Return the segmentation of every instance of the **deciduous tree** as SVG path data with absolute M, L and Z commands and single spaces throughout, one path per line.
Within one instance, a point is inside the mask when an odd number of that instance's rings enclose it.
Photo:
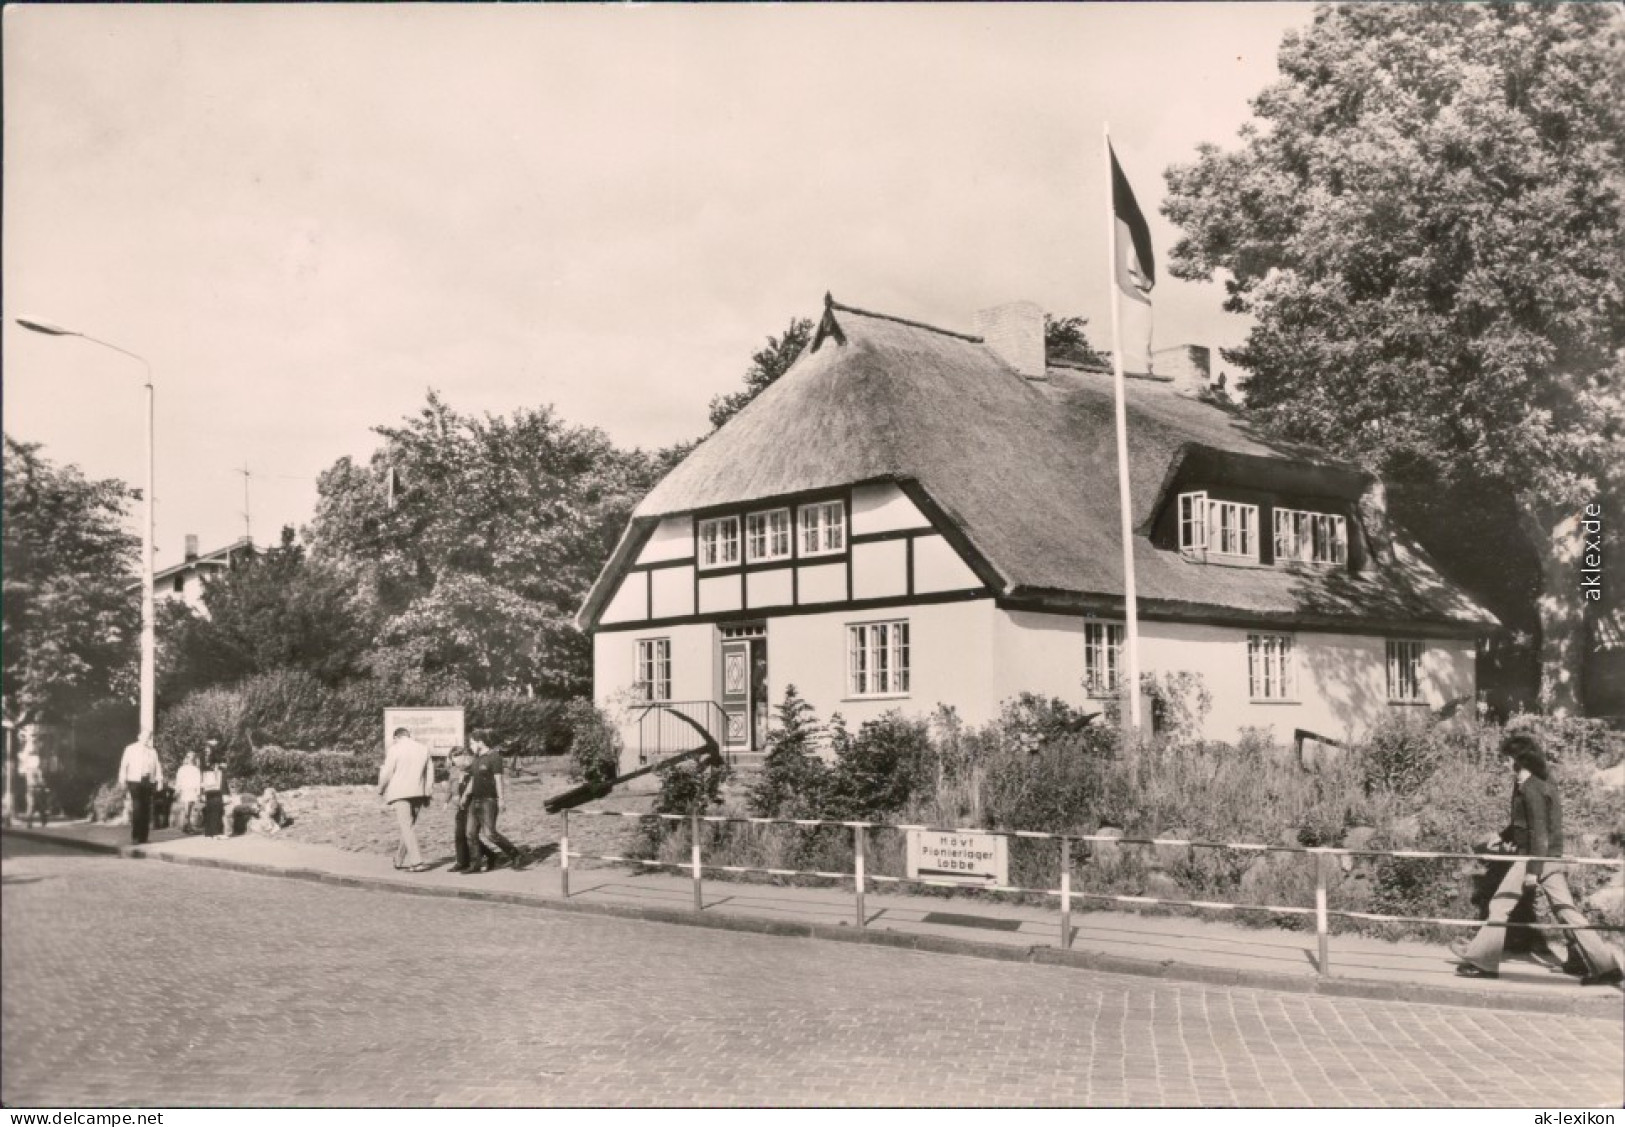
M 20 729 L 107 698 L 135 695 L 140 592 L 137 570 L 140 540 L 126 528 L 127 503 L 139 495 L 120 481 L 87 479 L 74 465 L 57 466 L 41 456 L 39 445 L 19 442 L 8 435 L 4 438 L 3 609 L 3 704 L 5 718 Z
M 1625 457 L 1625 173 L 1625 70 L 1620 15 L 1615 5 L 1347 5 L 1319 10 L 1310 28 L 1287 35 L 1280 52 L 1281 80 L 1258 95 L 1239 150 L 1203 146 L 1195 163 L 1169 169 L 1165 213 L 1185 231 L 1169 266 L 1182 279 L 1226 275 L 1227 308 L 1256 318 L 1245 346 L 1225 355 L 1249 370 L 1243 387 L 1251 413 L 1281 435 L 1319 445 L 1398 477 L 1504 494 L 1514 502 L 1519 524 L 1503 535 L 1526 537 L 1541 566 L 1539 606 L 1544 701 L 1558 711 L 1578 704 L 1581 650 L 1580 513 L 1616 488 Z

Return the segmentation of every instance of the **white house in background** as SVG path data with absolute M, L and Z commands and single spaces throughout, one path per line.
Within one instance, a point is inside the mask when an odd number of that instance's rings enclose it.
M 198 552 L 198 536 L 188 533 L 185 538 L 185 558 L 181 563 L 156 571 L 153 578 L 155 599 L 180 599 L 200 613 L 206 613 L 202 598 L 205 581 L 210 576 L 230 570 L 253 556 L 255 550 L 250 538 L 241 538 L 229 545 L 204 554 Z
M 577 617 L 594 639 L 595 698 L 608 707 L 633 697 L 726 718 L 727 745 L 739 753 L 762 748 L 771 709 L 791 683 L 824 717 L 839 710 L 853 726 L 893 709 L 922 714 L 945 702 L 972 724 L 993 718 L 1007 698 L 1026 690 L 1097 708 L 1119 688 L 1124 615 L 1111 376 L 1046 362 L 1041 309 L 1024 301 L 980 313 L 975 337 L 827 301 L 813 340 L 790 371 L 682 461 L 641 503 Z M 1355 466 L 1257 436 L 1238 415 L 1178 393 L 1172 380 L 1130 379 L 1127 406 L 1143 670 L 1200 674 L 1213 699 L 1206 734 L 1230 740 L 1246 725 L 1348 738 L 1387 712 L 1434 707 L 1475 694 L 1475 639 L 1499 624 L 1442 575 L 1386 515 L 1381 483 Z M 639 732 L 628 730 L 629 759 L 637 759 Z

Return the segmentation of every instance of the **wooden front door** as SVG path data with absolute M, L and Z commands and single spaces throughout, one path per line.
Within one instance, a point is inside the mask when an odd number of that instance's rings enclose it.
M 725 745 L 730 748 L 745 749 L 751 745 L 752 730 L 752 681 L 751 640 L 734 640 L 722 642 L 722 684 L 721 701 L 726 717 Z

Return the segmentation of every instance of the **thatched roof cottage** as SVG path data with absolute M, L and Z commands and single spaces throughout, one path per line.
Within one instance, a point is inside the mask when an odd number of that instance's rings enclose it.
M 695 450 L 643 500 L 577 618 L 594 637 L 597 698 L 687 702 L 726 721 L 729 744 L 744 752 L 761 747 L 770 707 L 791 683 L 824 714 L 840 710 L 853 724 L 893 708 L 922 713 L 946 702 L 972 723 L 992 717 L 1006 698 L 1027 689 L 1090 706 L 1119 691 L 1123 595 L 1111 375 L 1045 358 L 1042 311 L 1026 302 L 984 312 L 973 336 L 827 302 L 813 340 L 791 370 Z M 1496 626 L 1495 618 L 1439 574 L 1420 549 L 1387 519 L 1381 483 L 1358 467 L 1255 434 L 1237 414 L 1192 397 L 1166 379 L 1131 378 L 1127 397 L 1134 552 L 1145 671 L 1200 674 L 1215 703 L 1206 725 L 1220 739 L 1249 724 L 1347 737 L 1390 709 L 1435 707 L 1474 693 L 1475 638 Z

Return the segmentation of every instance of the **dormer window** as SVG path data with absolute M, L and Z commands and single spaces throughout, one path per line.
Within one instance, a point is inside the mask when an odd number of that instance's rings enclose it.
M 1348 556 L 1347 523 L 1343 516 L 1282 508 L 1277 508 L 1274 513 L 1275 557 L 1278 562 L 1295 562 L 1336 565 L 1346 563 Z
M 800 530 L 800 555 L 807 556 L 839 553 L 845 550 L 845 534 L 844 503 L 840 501 L 803 505 L 799 508 Z
M 1250 560 L 1258 559 L 1258 509 L 1256 505 L 1232 501 L 1210 499 L 1205 492 L 1182 493 L 1179 498 L 1179 530 L 1181 551 L 1201 554 L 1210 554 Z
M 712 568 L 733 565 L 739 563 L 740 543 L 739 517 L 734 516 L 700 521 L 698 527 L 699 567 Z

